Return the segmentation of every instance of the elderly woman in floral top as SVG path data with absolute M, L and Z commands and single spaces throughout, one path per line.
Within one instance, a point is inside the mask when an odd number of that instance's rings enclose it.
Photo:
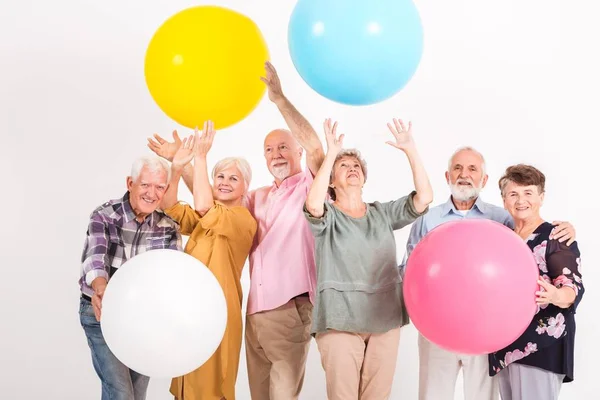
M 573 381 L 575 322 L 575 311 L 584 293 L 580 270 L 580 254 L 575 241 L 570 246 L 548 238 L 552 230 L 552 225 L 541 218 L 539 211 L 544 198 L 545 175 L 532 166 L 520 164 L 508 168 L 499 183 L 504 205 L 515 221 L 515 232 L 521 236 L 532 250 L 540 272 L 540 291 L 536 292 L 538 311 L 524 333 L 514 342 L 505 348 L 489 355 L 490 376 L 498 375 L 501 396 L 503 400 L 540 399 L 549 400 L 558 399 L 561 383 Z

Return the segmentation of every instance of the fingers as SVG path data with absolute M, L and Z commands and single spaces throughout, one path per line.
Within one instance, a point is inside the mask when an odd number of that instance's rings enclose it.
M 569 227 L 570 226 L 565 223 L 561 223 L 561 224 L 554 228 L 551 233 L 550 235 L 550 239 L 559 240 L 557 241 L 562 242 L 566 240 L 571 238 Z
M 152 139 L 148 138 L 148 145 L 147 145 L 152 151 L 156 152 L 160 150 L 160 145 L 154 141 Z
M 172 134 L 173 138 L 176 143 L 181 143 L 181 140 L 178 134 L 177 130 L 174 130 Z
M 538 279 L 538 284 L 543 287 L 543 288 L 547 290 L 551 287 L 555 287 L 554 286 L 547 282 L 541 279 Z
M 328 118 L 324 120 L 323 124 L 324 130 L 327 136 L 328 135 L 331 133 L 331 120 Z
M 345 134 L 341 134 L 339 137 L 338 142 L 340 146 L 341 147 L 342 147 L 344 138 L 345 136 Z
M 273 65 L 270 61 L 266 61 L 265 63 L 265 67 L 267 71 L 274 75 L 276 74 L 276 71 Z
M 393 126 L 392 127 L 391 123 L 387 123 L 387 126 L 391 133 L 395 135 L 397 133 Z
M 400 121 L 396 118 L 393 119 L 393 120 L 395 128 L 397 133 L 401 132 L 403 129 L 403 127 Z
M 92 304 L 94 311 L 95 316 L 98 322 L 100 322 L 101 312 L 101 310 L 102 306 L 100 297 L 96 294 L 95 293 L 92 297 Z
M 158 143 L 162 145 L 163 144 L 167 141 L 161 137 L 157 134 L 153 134 L 154 138 L 158 141 Z
M 333 126 L 332 130 L 332 134 L 335 136 L 336 134 L 338 122 L 336 121 Z

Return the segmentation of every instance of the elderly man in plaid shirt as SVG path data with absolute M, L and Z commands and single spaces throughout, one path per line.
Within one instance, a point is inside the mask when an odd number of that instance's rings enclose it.
M 79 281 L 81 290 L 80 309 L 80 321 L 86 335 L 91 352 L 93 365 L 101 381 L 102 387 L 102 400 L 145 400 L 149 378 L 129 369 L 114 356 L 104 340 L 100 325 L 102 298 L 109 279 L 123 263 L 138 254 L 155 249 L 168 249 L 181 250 L 181 239 L 177 223 L 157 209 L 167 188 L 170 177 L 170 167 L 165 161 L 157 157 L 142 157 L 133 163 L 131 174 L 127 179 L 127 191 L 122 198 L 106 202 L 91 213 L 82 259 L 81 277 Z

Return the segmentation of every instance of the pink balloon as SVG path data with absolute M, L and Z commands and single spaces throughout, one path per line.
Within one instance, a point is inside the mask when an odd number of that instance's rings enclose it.
M 444 223 L 431 231 L 416 245 L 407 262 L 404 283 L 404 295 L 410 319 L 425 338 L 441 347 L 453 352 L 473 355 L 491 353 L 506 347 L 519 337 L 531 322 L 537 310 L 535 294 L 539 287 L 537 283 L 539 271 L 532 252 L 522 239 L 510 229 L 494 221 L 481 219 L 470 219 Z

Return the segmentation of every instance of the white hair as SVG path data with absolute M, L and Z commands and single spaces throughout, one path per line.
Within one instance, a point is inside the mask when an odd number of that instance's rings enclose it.
M 171 170 L 168 163 L 163 159 L 159 157 L 155 156 L 143 156 L 134 161 L 131 170 L 131 179 L 136 182 L 143 168 L 145 167 L 151 172 L 160 172 L 161 170 L 165 172 L 167 176 L 167 184 L 170 180 L 171 174 Z
M 453 153 L 448 162 L 448 172 L 450 172 L 452 167 L 452 162 L 455 156 L 460 152 L 465 151 L 469 151 L 474 153 L 480 157 L 482 161 L 481 167 L 482 169 L 482 176 L 486 176 L 486 166 L 485 159 L 481 153 L 472 147 L 468 146 L 464 146 L 459 148 Z
M 246 191 L 248 190 L 252 177 L 252 173 L 250 165 L 247 160 L 241 157 L 229 157 L 223 159 L 216 163 L 212 171 L 212 176 L 214 181 L 217 174 L 221 171 L 233 165 L 237 167 L 241 174 L 245 184 Z

